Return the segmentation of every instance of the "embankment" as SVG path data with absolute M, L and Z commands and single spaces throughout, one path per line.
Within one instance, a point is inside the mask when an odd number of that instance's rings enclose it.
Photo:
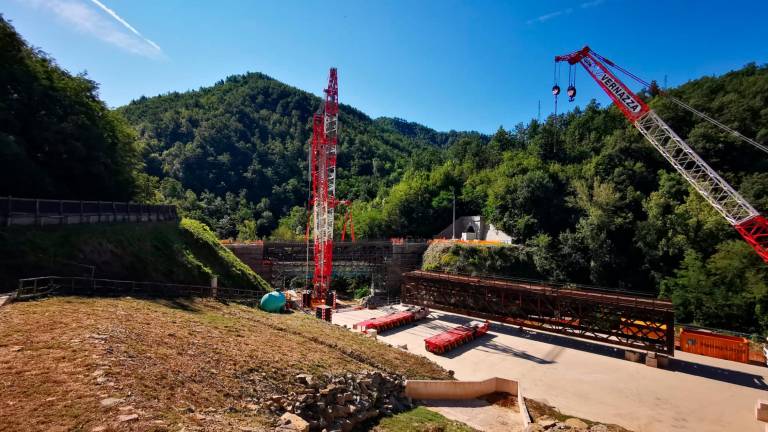
M 254 289 L 270 289 L 269 285 L 229 251 L 220 245 L 212 231 L 202 223 L 191 219 L 183 219 L 179 222 L 165 222 L 134 224 L 120 223 L 93 225 L 69 225 L 41 227 L 11 227 L 0 229 L 0 293 L 14 289 L 19 278 L 47 276 L 94 276 L 98 278 L 208 285 L 213 276 L 217 276 L 220 286 Z

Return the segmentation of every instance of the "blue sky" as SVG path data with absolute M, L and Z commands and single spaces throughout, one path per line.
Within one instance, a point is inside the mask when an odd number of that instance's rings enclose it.
M 539 99 L 543 116 L 552 112 L 553 55 L 574 51 L 585 44 L 643 78 L 663 81 L 666 74 L 670 86 L 704 75 L 720 74 L 753 61 L 762 64 L 768 60 L 768 1 L 650 1 L 604 0 L 558 1 L 341 1 L 277 0 L 273 1 L 107 0 L 5 0 L 0 10 L 29 42 L 52 55 L 60 65 L 74 73 L 85 72 L 101 85 L 100 95 L 111 106 L 120 106 L 137 97 L 210 85 L 229 75 L 252 71 L 263 72 L 290 85 L 319 94 L 325 83 L 328 66 L 338 66 L 341 102 L 357 107 L 373 117 L 396 116 L 441 130 L 477 130 L 488 133 L 536 118 Z M 591 97 L 605 103 L 609 102 L 581 70 L 577 78 L 579 94 L 576 104 L 561 103 L 561 109 L 587 103 Z

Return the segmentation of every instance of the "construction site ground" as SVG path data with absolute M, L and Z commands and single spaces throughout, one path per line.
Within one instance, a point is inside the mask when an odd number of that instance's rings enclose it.
M 406 345 L 410 352 L 425 356 L 447 369 L 453 370 L 457 379 L 478 380 L 496 376 L 519 381 L 524 397 L 539 400 L 555 407 L 565 414 L 600 422 L 616 424 L 637 432 L 687 431 L 708 432 L 732 431 L 759 432 L 765 427 L 754 418 L 755 401 L 766 396 L 768 368 L 678 352 L 668 371 L 625 360 L 623 348 L 532 330 L 519 331 L 518 327 L 492 323 L 489 334 L 440 356 L 429 353 L 424 348 L 424 339 L 452 327 L 469 322 L 472 318 L 434 310 L 428 320 L 383 332 L 378 340 L 397 346 Z M 386 314 L 386 310 L 359 310 L 334 314 L 333 323 L 350 327 L 357 322 Z

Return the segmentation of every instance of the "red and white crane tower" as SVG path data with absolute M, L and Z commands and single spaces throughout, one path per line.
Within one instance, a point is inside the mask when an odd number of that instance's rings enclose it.
M 648 83 L 585 46 L 580 50 L 564 55 L 555 57 L 556 66 L 555 81 L 552 92 L 556 99 L 560 91 L 557 81 L 557 63 L 566 62 L 572 66 L 580 63 L 587 72 L 609 96 L 624 115 L 662 155 L 701 195 L 710 204 L 727 220 L 764 261 L 768 262 L 768 220 L 719 175 L 642 100 L 617 78 L 611 68 L 619 71 L 649 88 L 654 87 L 653 83 Z M 746 137 L 673 97 L 666 95 L 670 100 L 726 131 L 762 150 L 768 152 L 768 147 Z M 569 72 L 569 86 L 566 93 L 572 101 L 576 94 L 574 69 L 573 78 Z
M 310 201 L 312 209 L 312 227 L 314 270 L 312 285 L 311 302 L 315 304 L 322 303 L 332 307 L 334 299 L 328 297 L 329 293 L 332 270 L 334 218 L 334 211 L 339 202 L 336 198 L 335 188 L 338 126 L 338 91 L 337 68 L 330 68 L 328 86 L 324 91 L 326 99 L 321 107 L 313 116 L 313 133 L 310 152 L 310 167 L 312 187 Z

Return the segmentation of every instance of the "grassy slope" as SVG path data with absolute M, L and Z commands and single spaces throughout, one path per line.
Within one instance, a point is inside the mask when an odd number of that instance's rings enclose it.
M 0 229 L 0 291 L 14 287 L 18 278 L 53 275 L 66 276 L 81 276 L 90 274 L 89 266 L 95 266 L 96 277 L 130 280 L 186 283 L 207 285 L 213 275 L 217 275 L 221 286 L 269 289 L 269 285 L 238 259 L 230 251 L 219 244 L 215 236 L 205 225 L 190 219 L 184 219 L 180 222 L 132 224 L 128 223 L 34 227 L 13 227 Z
M 373 429 L 374 432 L 420 432 L 424 431 L 437 432 L 476 432 L 474 429 L 462 423 L 449 420 L 440 414 L 423 407 L 418 407 L 413 410 L 390 417 L 381 419 Z
M 447 372 L 430 361 L 301 314 L 273 315 L 240 305 L 226 305 L 209 300 L 186 301 L 182 303 L 128 299 L 87 299 L 75 297 L 63 297 L 9 305 L 0 312 L 0 415 L 0 431 L 53 430 L 90 430 L 96 426 L 114 426 L 118 415 L 139 414 L 138 420 L 120 426 L 120 430 L 176 430 L 198 426 L 210 431 L 236 430 L 249 427 L 260 430 L 269 428 L 271 419 L 248 403 L 254 398 L 293 391 L 293 378 L 299 373 L 341 372 L 377 369 L 400 373 L 410 378 L 448 379 Z M 112 407 L 101 406 L 100 401 L 109 397 L 124 399 Z

